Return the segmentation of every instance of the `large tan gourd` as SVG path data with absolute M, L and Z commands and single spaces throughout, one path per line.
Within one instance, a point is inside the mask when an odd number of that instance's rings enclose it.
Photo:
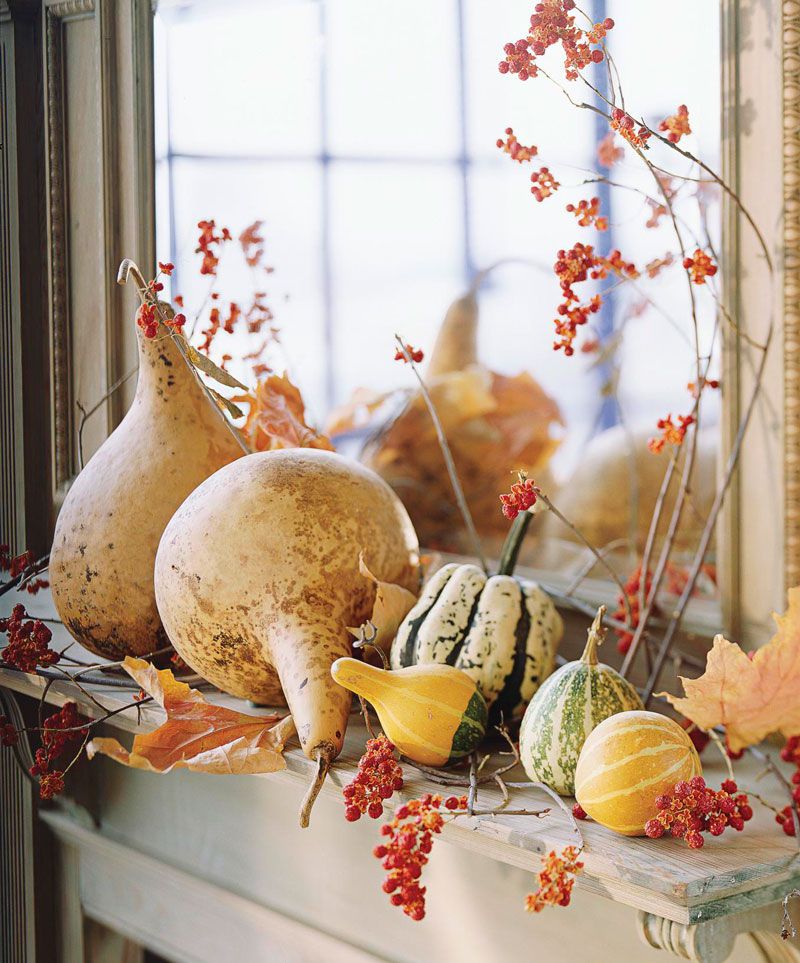
M 134 401 L 121 423 L 99 448 L 70 487 L 57 520 L 50 560 L 50 582 L 57 611 L 72 635 L 89 650 L 112 659 L 153 652 L 167 643 L 156 606 L 153 579 L 156 550 L 166 524 L 189 493 L 213 472 L 242 455 L 243 450 L 208 397 L 165 326 L 160 324 L 157 338 L 147 339 L 138 326 L 139 375 Z
M 157 604 L 166 630 L 177 651 L 196 671 L 227 692 L 267 704 L 288 703 L 306 756 L 319 760 L 322 771 L 341 750 L 350 706 L 351 694 L 332 680 L 330 669 L 336 659 L 351 654 L 352 638 L 347 627 L 361 625 L 372 613 L 376 586 L 359 571 L 360 551 L 376 577 L 418 590 L 418 548 L 415 533 L 405 509 L 386 483 L 366 467 L 334 453 L 306 448 L 252 454 L 222 469 L 197 488 L 181 506 L 167 526 L 158 551 L 155 572 Z

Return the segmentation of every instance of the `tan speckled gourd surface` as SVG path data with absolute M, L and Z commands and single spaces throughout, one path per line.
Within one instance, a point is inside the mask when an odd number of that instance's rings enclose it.
M 307 755 L 324 742 L 339 753 L 350 707 L 350 693 L 333 682 L 329 668 L 337 658 L 351 654 L 352 638 L 346 626 L 357 626 L 371 615 L 376 587 L 359 572 L 359 552 L 377 577 L 418 590 L 417 539 L 405 509 L 386 483 L 366 467 L 334 453 L 307 449 L 254 453 L 219 471 L 192 493 L 166 527 L 156 560 L 156 590 L 159 609 L 168 635 L 179 653 L 196 671 L 227 692 L 268 704 L 281 703 L 283 690 Z
M 175 510 L 198 484 L 224 465 L 241 456 L 242 451 L 207 397 L 163 325 L 156 339 L 145 339 L 138 330 L 140 367 L 134 402 L 120 424 L 93 456 L 71 486 L 58 516 L 50 560 L 50 580 L 57 611 L 73 636 L 89 650 L 113 659 L 147 653 L 167 644 L 155 603 L 153 572 L 156 551 L 162 532 Z

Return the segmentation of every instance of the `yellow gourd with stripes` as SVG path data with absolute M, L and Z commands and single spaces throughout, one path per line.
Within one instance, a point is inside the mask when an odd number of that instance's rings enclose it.
M 442 766 L 471 752 L 484 737 L 487 718 L 487 706 L 474 681 L 464 672 L 452 666 L 434 664 L 413 666 L 393 671 L 386 671 L 352 658 L 340 658 L 333 663 L 331 670 L 334 680 L 347 689 L 365 698 L 374 707 L 386 736 L 404 755 L 418 763 L 433 766 Z
M 575 795 L 579 804 L 590 817 L 602 825 L 618 833 L 629 836 L 644 835 L 644 824 L 657 814 L 656 797 L 671 791 L 677 782 L 701 774 L 700 760 L 689 736 L 675 721 L 661 714 L 647 711 L 627 711 L 610 717 L 595 728 L 586 740 L 578 760 L 575 776 Z

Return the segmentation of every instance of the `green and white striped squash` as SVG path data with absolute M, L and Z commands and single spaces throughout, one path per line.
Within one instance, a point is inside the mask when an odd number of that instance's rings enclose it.
M 575 770 L 583 744 L 594 728 L 610 716 L 629 710 L 640 710 L 644 707 L 636 689 L 613 668 L 598 662 L 597 648 L 605 636 L 601 623 L 606 608 L 601 607 L 590 629 L 587 644 L 580 660 L 564 664 L 546 680 L 532 699 L 524 715 L 520 731 L 520 754 L 523 767 L 531 780 L 543 783 L 561 795 L 573 795 Z
M 420 598 L 401 624 L 391 649 L 391 669 L 434 663 L 453 665 L 471 676 L 489 706 L 491 719 L 518 717 L 541 683 L 552 672 L 557 648 L 563 633 L 563 622 L 550 598 L 538 585 L 504 574 L 489 576 L 476 565 L 450 563 L 435 572 L 426 585 Z M 517 555 L 514 551 L 510 567 Z

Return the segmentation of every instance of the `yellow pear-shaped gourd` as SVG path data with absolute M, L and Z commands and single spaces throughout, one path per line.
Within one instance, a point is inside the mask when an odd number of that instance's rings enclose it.
M 340 658 L 332 665 L 331 674 L 340 685 L 361 696 L 371 703 L 389 740 L 407 757 L 421 764 L 440 766 L 469 754 L 484 738 L 487 720 L 487 706 L 475 683 L 465 672 L 452 666 L 435 664 L 418 665 L 392 671 L 383 670 L 353 658 Z
M 222 415 L 206 395 L 194 371 L 184 359 L 175 336 L 160 322 L 156 337 L 148 339 L 137 325 L 139 370 L 135 399 L 121 423 L 99 448 L 69 488 L 57 520 L 50 558 L 49 577 L 56 609 L 68 630 L 87 649 L 112 659 L 149 653 L 167 644 L 156 605 L 153 580 L 154 563 L 158 544 L 167 522 L 189 493 L 210 475 L 245 452 Z

